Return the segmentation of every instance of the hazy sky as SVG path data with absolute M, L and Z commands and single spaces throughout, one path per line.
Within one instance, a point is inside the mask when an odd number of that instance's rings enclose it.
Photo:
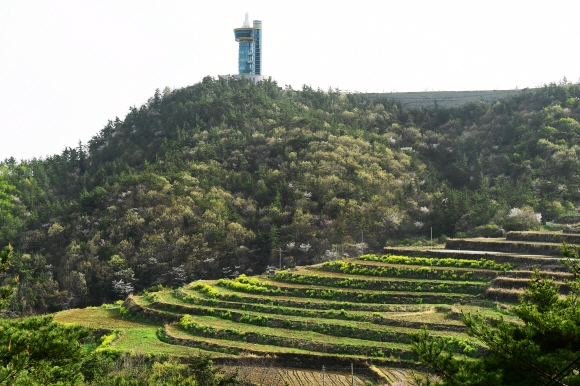
M 124 117 L 132 105 L 140 106 L 160 87 L 178 88 L 197 83 L 205 76 L 237 73 L 237 47 L 232 30 L 242 24 L 246 10 L 251 18 L 263 20 L 263 73 L 272 76 L 279 84 L 300 88 L 304 83 L 315 87 L 367 92 L 504 89 L 531 87 L 561 80 L 564 76 L 576 82 L 580 75 L 577 23 L 580 1 L 432 1 L 365 1 L 313 0 L 305 1 L 215 0 L 209 1 L 83 0 L 0 0 L 0 160 L 12 156 L 18 159 L 46 156 L 87 141 L 111 119 Z

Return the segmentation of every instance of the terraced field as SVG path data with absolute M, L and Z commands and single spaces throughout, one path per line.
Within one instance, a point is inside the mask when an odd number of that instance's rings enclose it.
M 504 309 L 485 298 L 486 291 L 497 278 L 515 267 L 490 260 L 476 260 L 449 258 L 417 258 L 402 256 L 381 256 L 367 255 L 356 259 L 329 262 L 319 265 L 276 272 L 268 276 L 252 277 L 240 276 L 235 279 L 222 279 L 215 281 L 198 281 L 176 290 L 167 290 L 129 297 L 123 307 L 134 317 L 164 325 L 160 338 L 167 343 L 234 355 L 252 355 L 272 358 L 278 367 L 309 368 L 321 375 L 322 366 L 347 366 L 353 362 L 359 376 L 394 381 L 408 375 L 410 368 L 418 368 L 415 355 L 410 348 L 409 334 L 426 325 L 434 334 L 447 338 L 457 355 L 476 357 L 486 350 L 465 333 L 460 320 L 461 312 L 481 312 L 489 316 L 498 316 Z M 510 318 L 509 312 L 503 311 L 504 318 Z
M 409 335 L 425 325 L 433 334 L 446 338 L 457 356 L 477 357 L 485 353 L 485 347 L 465 333 L 461 320 L 461 312 L 479 312 L 488 317 L 502 316 L 509 320 L 516 320 L 509 312 L 510 304 L 522 293 L 531 275 L 530 266 L 537 265 L 548 275 L 563 283 L 570 275 L 556 256 L 425 249 L 421 250 L 398 250 L 398 254 L 374 255 L 275 272 L 268 275 L 211 281 L 197 281 L 181 288 L 129 296 L 119 310 L 76 310 L 60 313 L 55 317 L 62 322 L 76 322 L 122 332 L 109 339 L 107 349 L 140 351 L 185 356 L 199 350 L 213 353 L 215 358 L 228 366 L 241 366 L 256 383 L 265 384 L 322 385 L 322 366 L 326 367 L 325 384 L 351 384 L 348 369 L 352 364 L 357 384 L 385 382 L 406 382 L 411 369 L 422 370 L 410 346 Z M 512 235 L 501 243 L 541 243 L 532 234 Z M 559 237 L 554 234 L 541 236 L 551 244 Z M 452 241 L 449 245 L 455 248 L 457 244 Z

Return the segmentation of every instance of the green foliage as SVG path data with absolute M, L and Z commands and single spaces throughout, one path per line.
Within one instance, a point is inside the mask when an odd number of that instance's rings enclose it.
M 196 385 L 195 380 L 191 377 L 186 375 L 186 366 L 175 360 L 162 357 L 157 358 L 149 356 L 129 354 L 121 354 L 113 352 L 101 351 L 97 351 L 88 356 L 83 363 L 81 370 L 85 378 L 87 385 L 119 386 L 124 385 L 138 386 L 157 385 L 169 386 Z
M 473 103 L 450 109 L 405 110 L 385 98 L 372 100 L 363 95 L 343 95 L 336 91 L 280 89 L 275 82 L 224 81 L 207 78 L 191 87 L 155 93 L 143 106 L 130 108 L 125 118 L 111 120 L 88 142 L 49 157 L 18 162 L 12 158 L 0 162 L 0 245 L 12 244 L 22 255 L 15 255 L 11 275 L 22 278 L 12 309 L 22 314 L 101 304 L 158 284 L 174 287 L 196 279 L 218 279 L 225 272 L 260 273 L 276 261 L 273 250 L 281 248 L 285 265 L 307 264 L 330 258 L 337 243 L 344 254 L 357 255 L 361 231 L 365 234 L 365 251 L 379 251 L 388 242 L 425 240 L 430 227 L 437 236 L 495 235 L 501 229 L 537 228 L 540 222 L 508 217 L 511 209 L 527 207 L 551 221 L 580 197 L 580 123 L 580 85 L 566 82 L 524 92 L 493 104 Z
M 235 290 L 240 291 L 252 293 L 265 294 L 272 294 L 274 295 L 283 293 L 281 289 L 275 286 L 262 283 L 259 279 L 255 278 L 249 278 L 244 275 L 240 275 L 239 277 L 233 280 L 227 279 L 218 279 L 218 285 Z
M 80 369 L 84 354 L 79 342 L 90 334 L 87 329 L 77 326 L 64 326 L 53 321 L 51 317 L 45 316 L 20 319 L 0 319 L 0 357 L 1 361 L 0 374 L 0 383 L 18 385 L 44 385 L 48 384 L 63 385 L 72 385 L 81 384 L 83 380 Z
M 469 232 L 469 236 L 476 237 L 503 237 L 504 233 L 501 227 L 496 224 L 485 224 L 487 225 L 476 226 L 473 230 Z
M 342 261 L 325 262 L 318 270 L 325 271 L 331 271 L 340 272 L 346 274 L 383 277 L 427 278 L 445 280 L 479 280 L 488 281 L 492 276 L 478 271 L 466 270 L 457 271 L 452 269 L 435 269 L 428 266 L 417 267 L 381 266 L 372 266 L 360 265 L 353 263 Z
M 425 331 L 412 336 L 414 350 L 424 362 L 444 377 L 441 385 L 526 385 L 537 384 L 539 378 L 545 383 L 553 378 L 570 363 L 580 356 L 580 319 L 578 315 L 580 294 L 580 271 L 577 250 L 573 250 L 563 245 L 564 254 L 569 258 L 568 264 L 575 275 L 574 280 L 567 282 L 571 292 L 562 297 L 558 295 L 558 287 L 552 279 L 540 276 L 539 270 L 535 270 L 529 286 L 525 289 L 526 297 L 521 297 L 519 305 L 512 310 L 520 319 L 522 323 L 508 322 L 501 317 L 490 322 L 484 315 L 463 314 L 463 321 L 467 328 L 467 332 L 485 344 L 492 353 L 490 357 L 475 361 L 468 361 L 455 357 L 446 350 L 447 346 L 440 338 L 432 337 Z M 563 372 L 560 381 L 567 385 L 580 385 L 580 377 L 576 372 Z
M 496 215 L 493 220 L 503 227 L 506 231 L 518 231 L 539 230 L 541 226 L 541 214 L 537 213 L 534 213 L 533 208 L 526 206 L 521 208 L 513 208 L 508 212 L 499 211 Z
M 480 268 L 498 270 L 509 270 L 514 268 L 510 263 L 499 264 L 492 260 L 483 259 L 475 260 L 448 258 L 435 258 L 413 257 L 391 255 L 391 254 L 380 256 L 370 254 L 361 256 L 360 259 L 368 261 L 378 261 L 386 263 L 397 264 L 422 265 L 433 266 L 456 267 Z
M 121 354 L 110 351 L 98 351 L 92 353 L 83 361 L 81 370 L 87 385 L 112 386 L 132 385 L 137 386 L 159 385 L 166 386 L 184 386 L 188 385 L 199 386 L 221 386 L 250 385 L 239 378 L 237 371 L 224 373 L 223 368 L 214 365 L 210 356 L 202 353 L 195 356 L 189 356 L 185 365 L 180 359 L 163 356 L 136 355 L 127 353 Z
M 2 311 L 14 292 L 14 287 L 17 285 L 19 278 L 17 277 L 12 280 L 12 281 L 5 285 L 0 287 L 0 311 Z M 12 247 L 9 243 L 0 253 L 0 277 L 5 274 L 11 263 Z
M 199 386 L 227 386 L 242 385 L 243 383 L 239 378 L 237 371 L 232 373 L 221 376 L 216 375 L 221 371 L 221 368 L 214 366 L 210 356 L 202 354 L 198 356 L 189 356 L 187 364 L 187 373 L 192 375 Z
M 192 288 L 198 290 L 206 295 L 207 297 L 211 298 L 215 298 L 219 296 L 219 292 L 216 290 L 211 286 L 207 284 L 201 283 L 197 283 L 199 284 L 195 284 Z
M 329 286 L 343 288 L 353 288 L 370 290 L 374 289 L 388 291 L 450 292 L 480 293 L 484 287 L 484 284 L 466 283 L 453 282 L 445 283 L 422 281 L 418 285 L 414 282 L 401 281 L 395 280 L 391 281 L 383 280 L 374 280 L 354 278 L 343 278 L 329 277 L 312 274 L 298 274 L 281 271 L 274 276 L 275 280 L 283 282 L 321 286 Z M 455 275 L 456 280 L 458 275 Z

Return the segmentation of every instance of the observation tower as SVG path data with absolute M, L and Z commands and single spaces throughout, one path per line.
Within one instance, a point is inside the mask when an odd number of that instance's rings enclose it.
M 250 25 L 248 13 L 246 13 L 244 22 L 241 28 L 234 28 L 235 41 L 239 43 L 238 60 L 238 74 L 234 75 L 224 75 L 219 77 L 226 78 L 232 77 L 237 79 L 244 77 L 249 79 L 254 82 L 264 79 L 262 72 L 262 20 L 254 20 L 252 27 Z

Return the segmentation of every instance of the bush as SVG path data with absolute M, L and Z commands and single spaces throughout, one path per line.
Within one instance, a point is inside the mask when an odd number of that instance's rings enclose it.
M 543 209 L 543 212 L 546 218 L 547 219 L 552 220 L 557 218 L 561 216 L 565 213 L 565 209 L 563 205 L 558 201 L 554 201 L 546 204 Z
M 43 316 L 20 319 L 0 319 L 0 384 L 21 385 L 33 385 L 50 384 L 77 385 L 82 383 L 82 377 L 80 370 L 85 354 L 79 342 L 90 336 L 90 330 L 77 325 L 67 326 L 54 322 L 51 316 Z
M 471 233 L 470 231 L 470 236 L 475 237 L 488 237 L 492 238 L 497 237 L 504 237 L 504 230 L 496 224 L 486 224 L 488 225 L 477 226 Z
M 416 247 L 427 246 L 431 245 L 431 241 L 430 240 L 415 238 L 406 238 L 402 240 L 400 240 L 397 244 L 397 246 L 401 247 L 406 246 L 412 246 Z
M 513 208 L 508 212 L 502 211 L 498 211 L 494 217 L 493 222 L 503 227 L 507 231 L 516 231 L 539 230 L 541 227 L 541 223 L 542 215 L 539 213 L 535 213 L 532 208 L 528 206 L 525 206 L 521 208 Z

